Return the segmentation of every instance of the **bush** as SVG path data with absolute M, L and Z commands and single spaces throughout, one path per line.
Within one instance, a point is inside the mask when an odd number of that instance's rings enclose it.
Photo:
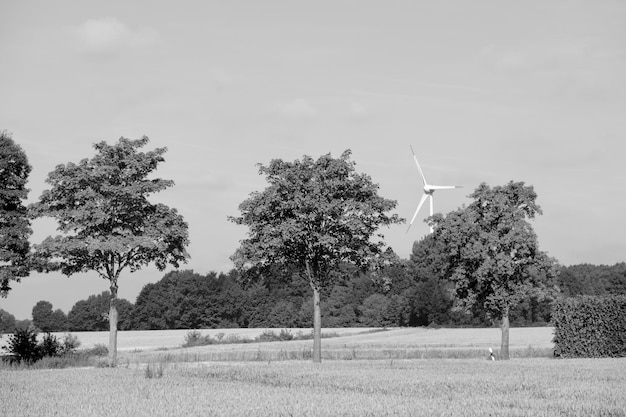
M 554 337 L 553 341 L 555 345 L 554 356 L 559 357 L 626 357 L 626 296 L 593 297 L 585 296 L 583 297 L 561 299 L 555 303 L 552 317 L 554 328 Z
M 288 329 L 282 329 L 278 335 L 274 331 L 268 330 L 263 331 L 263 333 L 255 338 L 256 341 L 261 342 L 285 341 L 294 340 L 294 337 Z
M 44 336 L 40 342 L 37 341 L 37 332 L 33 326 L 23 329 L 16 329 L 14 334 L 9 337 L 8 343 L 4 350 L 8 352 L 9 356 L 5 360 L 14 363 L 21 363 L 32 364 L 44 358 L 53 358 L 64 357 L 73 354 L 76 350 L 80 343 L 77 337 L 70 334 L 66 334 L 61 342 L 57 337 L 48 332 Z
M 214 344 L 215 340 L 210 337 L 210 335 L 202 336 L 198 330 L 192 330 L 186 334 L 184 343 L 183 343 L 182 347 L 187 347 L 202 346 Z
M 31 364 L 35 362 L 43 357 L 40 346 L 38 345 L 37 338 L 37 333 L 35 329 L 31 327 L 24 329 L 16 329 L 13 335 L 9 336 L 7 346 L 2 348 L 10 354 L 7 359 L 11 362 L 15 362 L 19 363 L 23 362 Z
M 63 355 L 71 353 L 75 353 L 78 348 L 80 347 L 81 343 L 78 339 L 78 337 L 67 332 L 64 336 L 61 346 L 61 354 Z
M 108 356 L 108 347 L 104 344 L 95 344 L 92 348 L 87 350 L 85 353 L 90 356 L 96 356 L 101 357 Z
M 60 356 L 62 351 L 62 347 L 57 338 L 48 331 L 44 336 L 39 346 L 41 357 L 53 357 Z

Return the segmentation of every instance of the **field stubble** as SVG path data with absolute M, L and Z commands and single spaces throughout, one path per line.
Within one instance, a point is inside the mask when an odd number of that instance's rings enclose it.
M 144 349 L 135 340 L 135 349 L 122 351 L 121 366 L 116 369 L 100 368 L 37 370 L 0 370 L 0 415 L 5 416 L 177 416 L 443 416 L 626 416 L 626 359 L 555 360 L 532 353 L 551 351 L 552 328 L 511 329 L 511 347 L 514 359 L 510 361 L 487 361 L 487 349 L 499 343 L 499 329 L 397 329 L 363 334 L 364 328 L 322 341 L 327 360 L 318 365 L 302 360 L 286 360 L 290 354 L 310 352 L 311 341 L 301 341 L 214 345 L 184 349 L 173 347 L 161 351 L 154 344 Z M 401 352 L 427 352 L 429 357 L 462 358 L 420 360 L 402 359 Z M 340 359 L 328 360 L 329 355 Z
M 399 359 L 488 358 L 488 350 L 491 346 L 496 353 L 499 351 L 500 330 L 495 328 L 430 329 L 426 328 L 401 328 L 376 331 L 372 329 L 357 328 L 355 329 L 326 329 L 325 332 L 337 334 L 338 337 L 325 338 L 322 342 L 322 356 L 323 360 Z M 240 344 L 217 344 L 182 349 L 176 348 L 161 350 L 149 349 L 142 351 L 124 351 L 120 356 L 123 361 L 148 362 L 182 362 L 306 360 L 311 358 L 313 343 L 309 340 Z M 552 357 L 552 328 L 516 328 L 511 330 L 511 357 Z M 293 335 L 297 331 L 292 329 Z
M 473 416 L 495 415 L 502 416 L 626 416 L 626 362 L 618 359 L 584 360 L 522 359 L 495 362 L 474 359 L 430 360 L 328 361 L 317 365 L 304 361 L 193 364 L 167 364 L 162 378 L 146 379 L 143 363 L 115 369 L 100 368 L 35 371 L 5 371 L 0 385 L 0 414 L 7 417 L 24 416 L 186 416 Z

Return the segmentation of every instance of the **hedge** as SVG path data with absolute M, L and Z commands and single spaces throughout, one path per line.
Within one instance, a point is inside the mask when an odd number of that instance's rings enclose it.
M 552 321 L 554 328 L 554 356 L 565 358 L 585 357 L 589 358 L 608 357 L 626 357 L 626 296 L 617 296 L 597 297 L 587 296 L 557 300 L 553 306 Z

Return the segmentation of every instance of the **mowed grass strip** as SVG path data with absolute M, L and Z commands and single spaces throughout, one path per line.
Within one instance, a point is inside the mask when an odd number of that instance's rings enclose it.
M 520 359 L 504 362 L 460 359 L 456 360 L 440 360 L 330 361 L 317 365 L 303 361 L 200 364 L 170 364 L 165 366 L 163 378 L 146 379 L 144 364 L 115 369 L 75 369 L 34 371 L 30 370 L 3 371 L 0 380 L 0 415 L 5 416 L 202 416 L 485 416 L 626 416 L 626 361 L 619 359 L 584 360 Z
M 363 348 L 370 346 L 380 347 L 385 344 L 394 347 L 406 346 L 437 347 L 497 347 L 500 343 L 500 328 L 490 328 L 394 328 L 386 329 L 374 328 L 323 328 L 323 334 L 336 335 L 323 341 L 323 346 L 357 346 Z M 172 349 L 180 347 L 184 343 L 185 337 L 191 330 L 148 330 L 144 331 L 118 331 L 118 351 L 129 352 L 139 350 Z M 511 347 L 526 347 L 543 348 L 552 347 L 553 327 L 548 327 L 511 328 Z M 210 336 L 215 339 L 221 334 L 226 338 L 230 336 L 251 340 L 266 331 L 273 331 L 278 334 L 282 329 L 273 329 L 259 328 L 257 329 L 202 329 L 197 331 L 203 336 Z M 108 345 L 109 331 L 97 332 L 72 332 L 79 340 L 83 349 L 91 348 L 98 344 Z M 287 330 L 293 334 L 311 334 L 311 329 L 293 328 Z M 5 346 L 10 335 L 6 334 L 0 337 L 0 347 Z M 53 333 L 57 338 L 62 339 L 65 333 Z
M 489 354 L 488 348 L 492 347 L 495 352 L 499 352 L 500 328 L 472 328 L 450 329 L 406 328 L 379 330 L 363 328 L 360 332 L 342 333 L 343 329 L 329 329 L 328 332 L 336 330 L 340 333 L 338 337 L 326 338 L 322 340 L 322 360 L 397 359 L 487 358 Z M 193 362 L 216 361 L 255 361 L 310 360 L 312 353 L 312 340 L 307 340 L 264 343 L 229 344 L 219 344 L 189 348 L 172 348 L 165 351 L 156 350 L 148 350 L 141 352 L 123 352 L 120 357 L 121 362 Z M 542 327 L 538 328 L 511 328 L 511 354 L 512 358 L 531 357 L 551 357 L 553 353 L 552 328 Z

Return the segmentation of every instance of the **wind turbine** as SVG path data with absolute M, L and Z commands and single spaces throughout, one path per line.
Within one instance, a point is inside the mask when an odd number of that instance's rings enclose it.
M 462 188 L 462 186 L 453 185 L 449 186 L 443 185 L 434 185 L 428 184 L 422 170 L 412 146 L 411 145 L 411 150 L 422 180 L 424 193 L 410 222 L 407 230 L 407 234 L 421 208 L 425 202 L 427 198 L 430 198 L 430 216 L 434 215 L 433 214 L 433 194 L 436 190 Z M 431 225 L 430 230 L 432 234 L 433 228 Z

